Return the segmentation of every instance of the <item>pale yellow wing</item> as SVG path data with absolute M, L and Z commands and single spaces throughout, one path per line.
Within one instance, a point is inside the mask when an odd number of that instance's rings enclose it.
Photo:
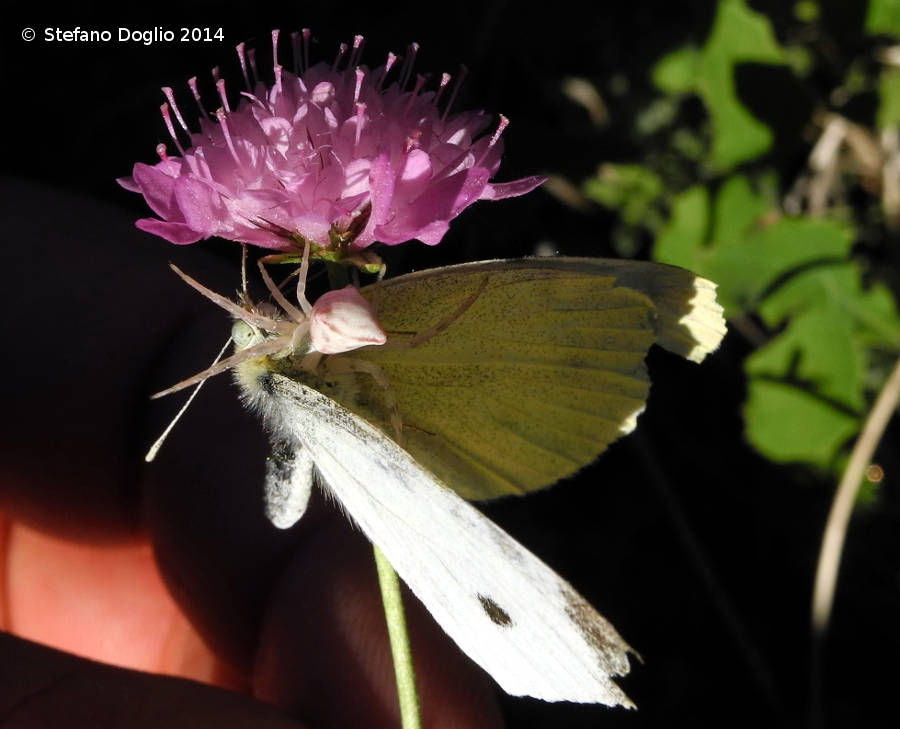
M 610 443 L 631 430 L 648 397 L 649 382 L 643 361 L 654 342 L 697 362 L 717 347 L 726 329 L 713 284 L 687 271 L 659 264 L 598 259 L 544 258 L 481 262 L 419 272 L 383 281 L 378 298 L 378 318 L 389 335 L 388 344 L 327 358 L 321 378 L 291 370 L 286 361 L 275 368 L 309 384 L 390 434 L 391 400 L 395 401 L 403 426 L 404 447 L 421 464 L 465 498 L 478 500 L 534 490 L 550 485 L 594 460 Z M 401 346 L 415 335 L 447 321 L 447 327 L 414 348 Z M 381 378 L 359 371 L 350 360 L 363 360 L 384 374 Z M 454 317 L 466 300 L 475 297 L 470 306 Z M 363 292 L 372 299 L 373 286 Z

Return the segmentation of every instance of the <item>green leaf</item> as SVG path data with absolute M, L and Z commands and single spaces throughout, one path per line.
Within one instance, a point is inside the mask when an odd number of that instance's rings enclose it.
M 853 261 L 837 264 L 812 267 L 791 277 L 764 300 L 759 308 L 759 316 L 770 327 L 784 326 L 783 331 L 747 359 L 745 369 L 750 378 L 750 397 L 745 408 L 748 437 L 759 450 L 774 460 L 804 460 L 819 466 L 826 466 L 843 442 L 854 433 L 866 404 L 867 374 L 871 349 L 900 350 L 900 319 L 890 293 L 881 285 L 866 289 L 862 286 L 860 271 Z
M 816 396 L 790 384 L 757 378 L 749 381 L 748 398 L 744 408 L 746 437 L 755 448 L 771 460 L 782 463 L 799 462 L 810 463 L 822 468 L 829 466 L 839 448 L 856 433 L 859 426 L 858 418 L 839 410 Z
M 694 46 L 684 46 L 661 59 L 651 71 L 651 77 L 654 84 L 662 91 L 672 94 L 685 94 L 695 91 L 699 65 L 701 60 L 699 51 Z
M 745 6 L 744 0 L 720 0 L 712 30 L 703 48 L 699 51 L 689 47 L 677 50 L 660 60 L 652 71 L 652 79 L 662 91 L 673 93 L 695 92 L 702 98 L 710 113 L 713 131 L 711 156 L 713 165 L 723 170 L 759 155 L 771 147 L 772 135 L 768 127 L 753 117 L 739 102 L 735 90 L 734 68 L 737 64 L 749 62 L 778 64 L 785 63 L 785 55 L 775 40 L 768 19 Z
M 778 278 L 811 263 L 832 258 L 843 258 L 848 254 L 852 243 L 851 231 L 842 225 L 829 221 L 782 217 L 772 224 L 755 226 L 737 243 L 720 244 L 709 256 L 703 272 L 722 287 L 721 302 L 732 315 L 739 310 L 752 310 Z
M 770 208 L 769 203 L 754 192 L 745 176 L 736 175 L 727 179 L 720 188 L 717 198 L 713 221 L 712 239 L 724 246 L 740 244 L 741 240 L 764 215 Z
M 626 224 L 633 226 L 642 223 L 648 224 L 659 223 L 659 212 L 651 210 L 651 206 L 662 194 L 663 184 L 660 178 L 648 168 L 639 165 L 617 164 L 605 164 L 600 167 L 597 176 L 586 181 L 584 185 L 584 195 L 604 206 L 618 211 Z
M 692 187 L 673 200 L 671 218 L 657 238 L 653 254 L 656 260 L 688 268 L 719 283 L 719 299 L 729 316 L 753 309 L 776 280 L 792 271 L 817 261 L 844 258 L 849 252 L 852 242 L 850 230 L 841 224 L 829 221 L 782 217 L 770 223 L 765 219 L 771 208 L 765 199 L 753 191 L 745 177 L 733 176 L 723 184 L 710 215 L 708 193 L 704 187 Z
M 854 411 L 861 409 L 864 403 L 863 390 L 864 353 L 854 340 L 855 317 L 852 311 L 854 304 L 862 304 L 857 271 L 851 262 L 837 267 L 817 267 L 793 277 L 764 301 L 758 313 L 769 326 L 774 327 L 789 318 L 789 322 L 783 332 L 748 358 L 745 365 L 747 373 L 752 376 L 764 375 L 795 380 L 806 383 L 819 395 Z
M 894 299 L 883 284 L 864 288 L 858 263 L 848 259 L 853 241 L 851 229 L 837 222 L 779 216 L 743 175 L 734 175 L 723 183 L 712 203 L 706 187 L 694 186 L 674 198 L 670 219 L 657 238 L 654 258 L 689 268 L 717 282 L 720 301 L 731 318 L 755 311 L 769 330 L 779 332 L 745 360 L 749 395 L 744 410 L 748 440 L 764 455 L 778 462 L 806 462 L 822 468 L 833 466 L 840 447 L 856 433 L 866 403 L 873 352 L 900 352 L 900 320 Z
M 701 186 L 695 186 L 681 193 L 673 200 L 670 220 L 657 237 L 652 257 L 658 261 L 690 269 L 702 274 L 700 262 L 703 251 L 703 246 L 707 236 L 710 216 L 708 192 Z
M 878 35 L 878 34 L 900 36 L 900 0 L 870 0 L 866 17 L 865 28 L 869 34 Z
M 878 86 L 879 106 L 877 114 L 877 125 L 879 129 L 900 124 L 900 68 L 886 68 L 880 75 Z

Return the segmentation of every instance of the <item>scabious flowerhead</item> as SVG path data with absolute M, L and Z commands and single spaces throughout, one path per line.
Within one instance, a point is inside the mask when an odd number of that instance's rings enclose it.
M 127 189 L 141 193 L 158 217 L 138 220 L 137 227 L 181 245 L 216 236 L 279 251 L 294 251 L 309 243 L 314 254 L 358 252 L 375 242 L 395 244 L 415 238 L 429 244 L 438 244 L 454 217 L 477 199 L 493 200 L 524 194 L 544 181 L 535 176 L 507 183 L 490 183 L 500 164 L 504 117 L 493 134 L 479 136 L 490 122 L 482 111 L 448 114 L 453 94 L 446 105 L 439 103 L 451 77 L 444 73 L 436 91 L 424 91 L 424 77 L 411 78 L 415 44 L 400 69 L 394 70 L 397 57 L 390 53 L 385 65 L 373 71 L 357 64 L 363 38 L 357 35 L 351 49 L 343 44 L 334 65 L 297 63 L 307 56 L 309 31 L 292 35 L 296 74 L 278 65 L 278 31 L 273 31 L 274 83 L 270 88 L 257 80 L 253 52 L 237 46 L 246 88 L 237 107 L 230 107 L 223 80 L 214 72 L 221 106 L 213 116 L 205 112 L 194 77 L 188 84 L 200 110 L 199 131 L 192 131 L 178 108 L 171 88 L 163 88 L 167 100 L 160 110 L 179 155 L 169 155 L 164 144 L 156 148 L 161 160 L 154 165 L 136 163 L 131 177 L 118 180 Z M 179 136 L 190 138 L 184 146 Z

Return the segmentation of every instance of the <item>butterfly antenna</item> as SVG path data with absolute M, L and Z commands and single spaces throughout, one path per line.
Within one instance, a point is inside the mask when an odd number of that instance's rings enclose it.
M 178 421 L 186 411 L 208 378 L 207 377 L 198 382 L 196 386 L 184 404 L 170 422 L 159 437 L 152 445 L 146 454 L 144 460 L 149 463 L 153 461 L 164 442 Z M 211 365 L 211 367 L 217 364 L 224 354 L 232 339 L 229 337 Z

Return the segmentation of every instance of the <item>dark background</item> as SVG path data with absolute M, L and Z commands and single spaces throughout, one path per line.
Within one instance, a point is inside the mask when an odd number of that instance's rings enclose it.
M 556 568 L 605 614 L 645 659 L 623 683 L 639 712 L 503 699 L 510 727 L 679 726 L 797 726 L 812 722 L 809 604 L 819 542 L 834 483 L 800 468 L 773 466 L 744 445 L 740 408 L 744 396 L 741 362 L 750 347 L 734 332 L 717 354 L 698 367 L 657 351 L 649 357 L 654 390 L 639 429 L 570 482 L 523 500 L 491 504 L 486 511 Z M 701 42 L 712 18 L 712 1 L 596 3 L 590 12 L 573 0 L 526 6 L 509 0 L 462 0 L 452 4 L 190 2 L 125 5 L 113 13 L 87 1 L 75 9 L 19 8 L 5 22 L 2 45 L 5 129 L 1 173 L 109 203 L 125 218 L 148 215 L 144 201 L 114 184 L 137 161 L 156 162 L 155 145 L 169 140 L 158 113 L 161 85 L 171 85 L 186 100 L 184 81 L 196 73 L 210 92 L 208 69 L 218 64 L 234 90 L 240 78 L 233 48 L 242 39 L 259 47 L 261 69 L 269 67 L 269 30 L 314 29 L 314 59 L 332 60 L 338 43 L 362 32 L 367 40 L 363 62 L 379 66 L 388 50 L 402 53 L 408 41 L 421 43 L 418 71 L 454 72 L 461 62 L 471 70 L 456 106 L 502 112 L 511 119 L 499 181 L 539 173 L 557 173 L 577 182 L 592 173 L 599 162 L 627 159 L 635 152 L 630 123 L 651 96 L 647 71 L 658 58 L 691 38 Z M 897 538 L 898 505 L 887 484 L 879 505 L 857 515 L 850 527 L 830 634 L 824 647 L 822 713 L 825 726 L 896 726 L 900 542 Z M 607 241 L 614 220 L 600 208 L 576 212 L 540 190 L 524 198 L 475 205 L 460 217 L 437 249 L 411 243 L 385 253 L 392 273 L 462 261 L 531 254 L 542 243 L 568 255 L 613 255 Z M 44 43 L 43 27 L 75 27 L 89 28 L 222 27 L 224 43 Z M 778 78 L 741 74 L 741 96 L 771 124 L 794 124 L 809 109 L 809 99 Z M 601 130 L 559 90 L 566 76 L 582 76 L 596 83 L 610 108 L 612 123 Z M 862 12 L 826 2 L 824 18 L 846 59 L 852 58 Z M 192 271 L 202 271 L 206 256 L 236 261 L 236 247 L 213 240 L 191 248 Z M 775 150 L 775 163 L 786 180 L 802 166 L 808 149 L 798 137 L 796 145 Z M 787 2 L 753 5 L 770 14 L 778 34 Z M 163 268 L 173 253 L 168 243 L 145 236 Z M 129 256 L 121 240 L 108 240 L 110 260 Z M 18 36 L 25 25 L 37 29 L 38 39 L 28 44 Z M 28 247 L 28 240 L 6 241 L 2 245 Z M 4 279 L 30 273 L 6 270 Z

